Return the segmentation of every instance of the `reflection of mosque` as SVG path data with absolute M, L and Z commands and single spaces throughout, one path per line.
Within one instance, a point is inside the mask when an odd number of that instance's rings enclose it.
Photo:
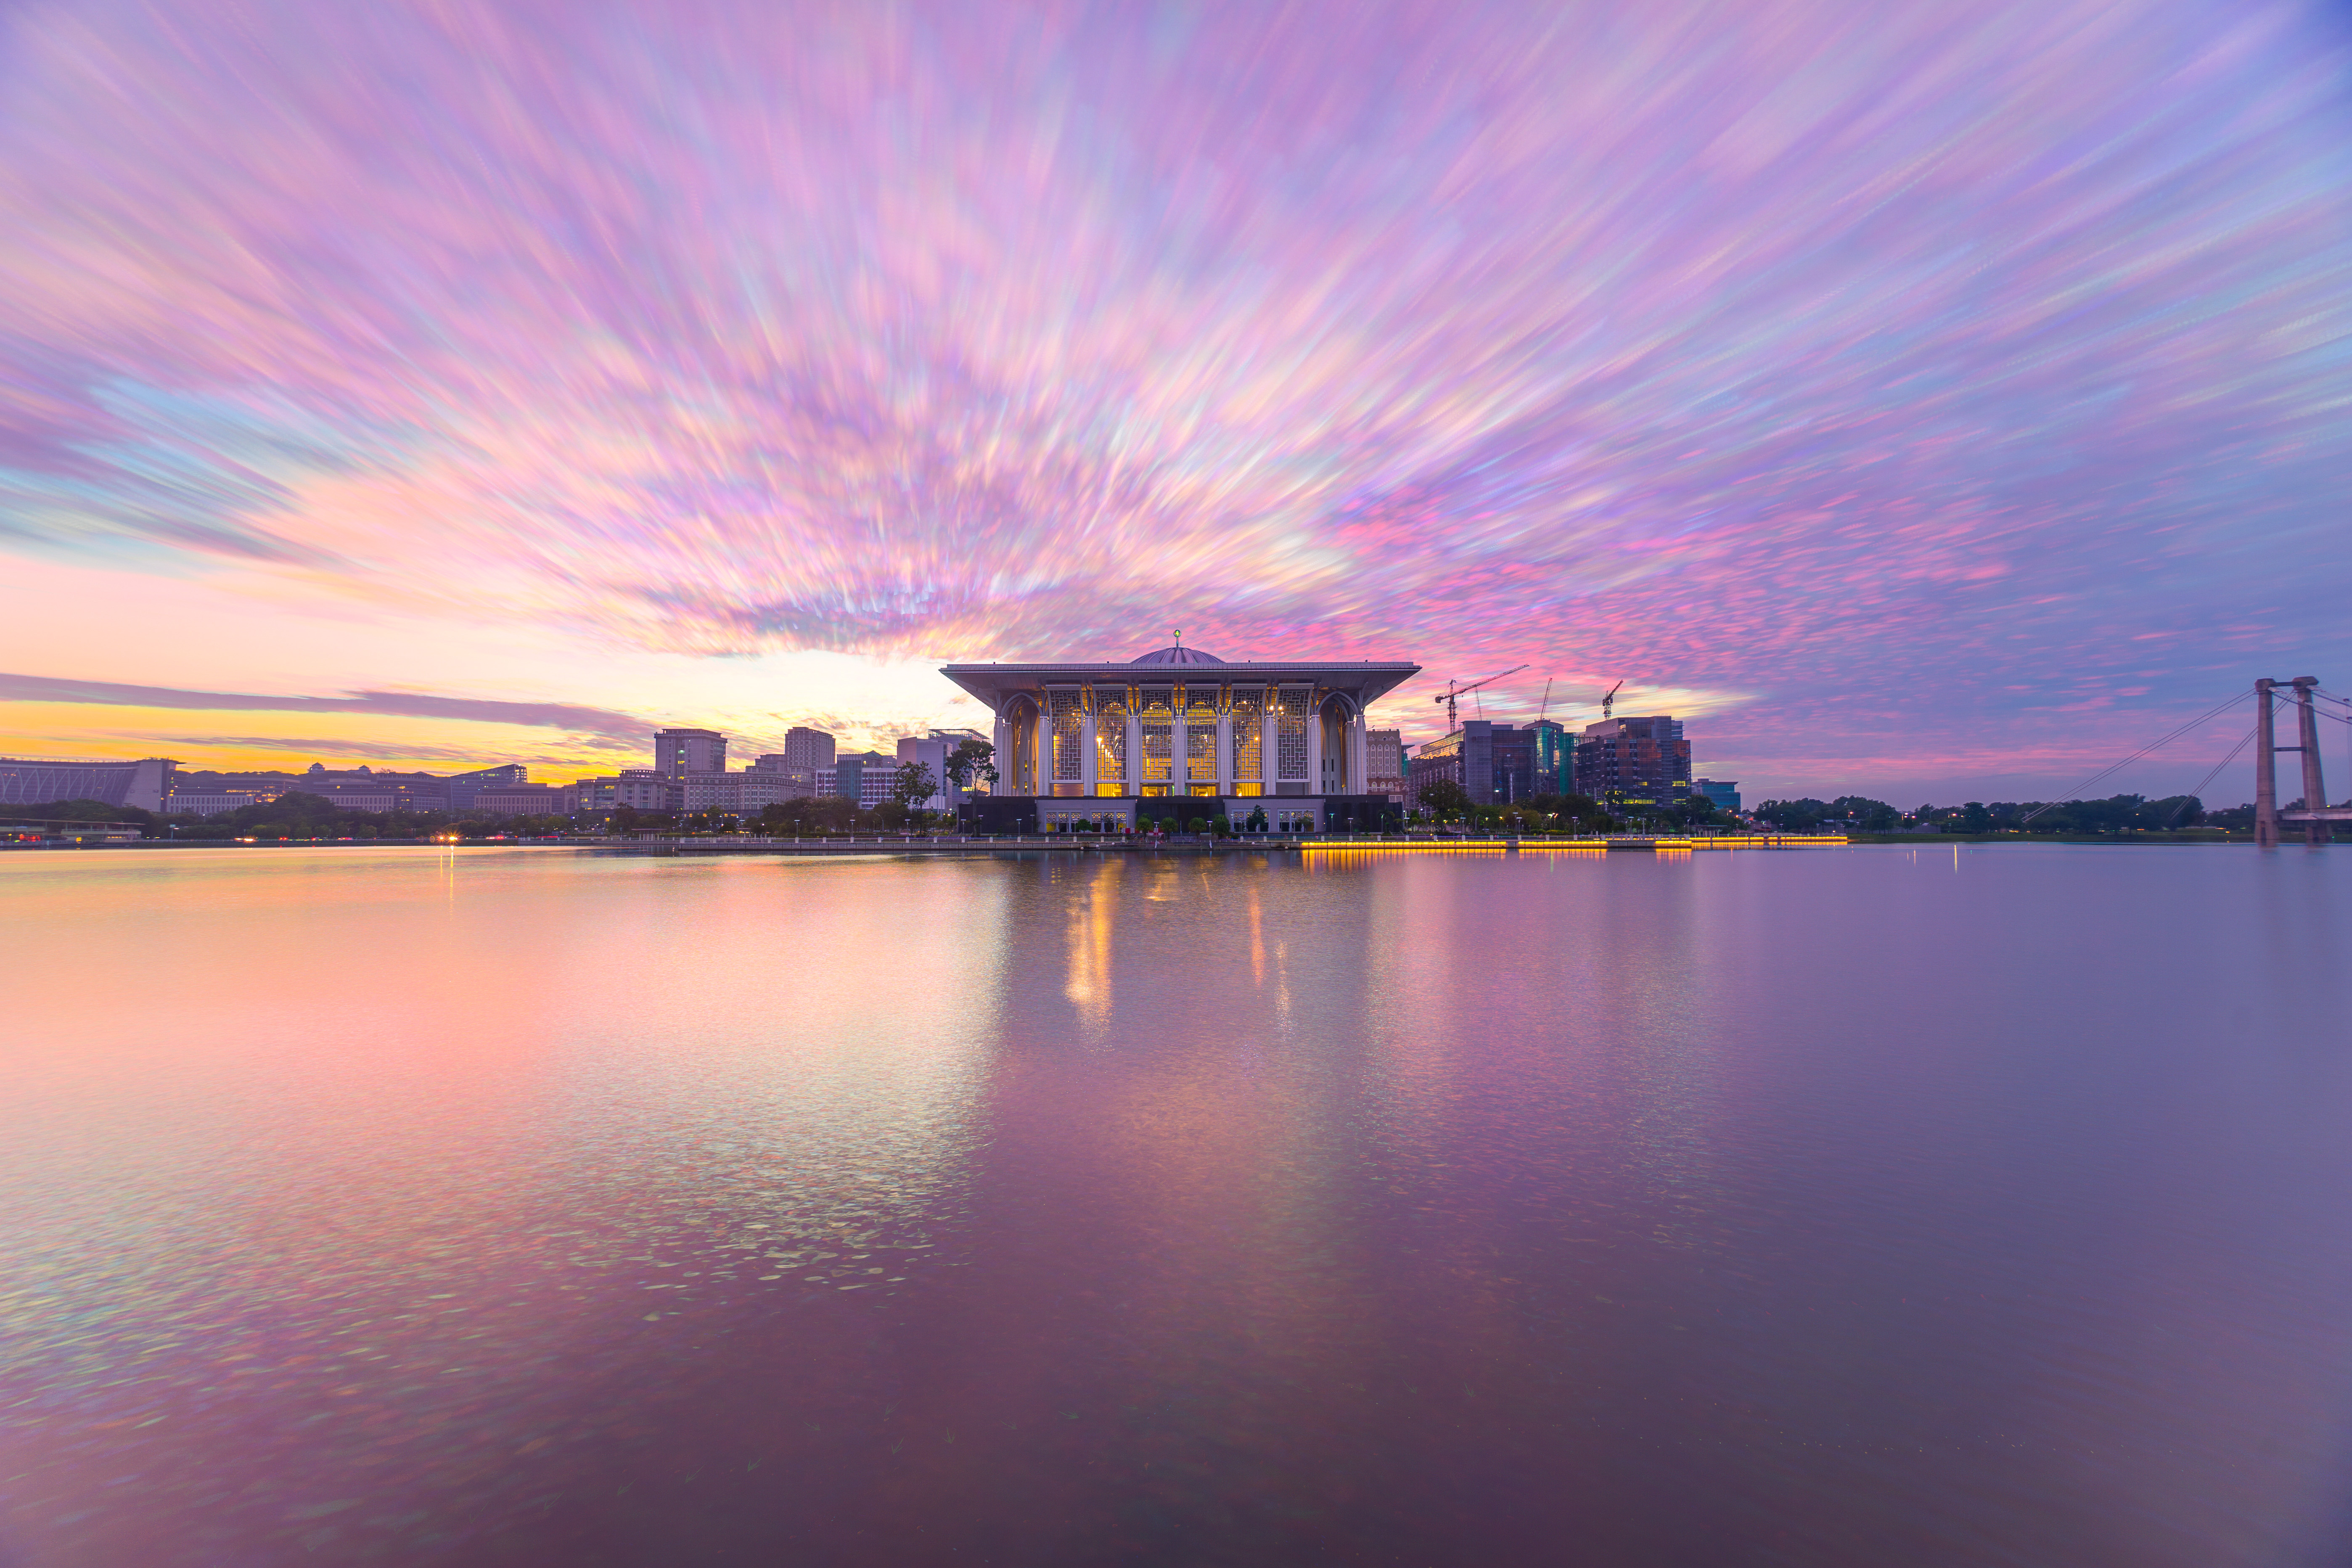
M 942 673 L 994 711 L 999 776 L 994 799 L 983 807 L 994 828 L 1076 822 L 1132 826 L 1139 815 L 1157 818 L 1224 816 L 1276 831 L 1378 825 L 1391 803 L 1369 791 L 1365 707 L 1420 672 L 1408 661 L 1285 661 L 1229 663 L 1180 644 L 1127 663 L 964 664 L 943 667 Z

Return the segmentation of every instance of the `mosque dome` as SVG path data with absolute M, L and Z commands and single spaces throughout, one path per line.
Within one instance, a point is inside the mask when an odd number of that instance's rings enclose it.
M 1130 661 L 1131 666 L 1143 667 L 1223 665 L 1225 661 L 1201 649 L 1184 647 L 1180 644 L 1148 653 Z

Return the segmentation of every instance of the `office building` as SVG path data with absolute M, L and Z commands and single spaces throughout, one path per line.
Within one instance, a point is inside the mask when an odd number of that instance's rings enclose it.
M 330 770 L 314 763 L 305 773 L 285 784 L 284 793 L 320 795 L 341 809 L 373 812 L 446 810 L 450 805 L 453 781 L 432 774 L 376 772 L 365 766 L 349 770 Z M 467 782 L 461 787 L 469 804 L 476 789 L 505 784 L 511 774 L 513 783 L 521 783 L 521 766 L 509 765 L 464 776 Z
M 257 802 L 267 803 L 278 797 L 276 791 L 266 795 L 248 791 L 229 791 L 214 788 L 192 788 L 183 784 L 175 787 L 162 809 L 165 815 L 207 816 L 237 810 Z
M 829 771 L 832 763 L 827 763 L 824 770 L 793 765 L 787 753 L 767 753 L 758 758 L 746 771 L 769 775 L 782 781 L 780 799 L 802 799 L 832 793 L 829 784 L 820 787 L 818 782 L 820 773 Z
M 1473 805 L 1505 805 L 1524 802 L 1539 794 L 1559 794 L 1555 779 L 1543 773 L 1538 766 L 1539 741 L 1549 738 L 1536 727 L 1518 727 L 1470 719 L 1455 733 L 1423 745 L 1409 773 L 1411 794 L 1416 802 L 1424 784 L 1442 776 L 1459 784 Z
M 1406 767 L 1401 731 L 1393 729 L 1368 730 L 1366 736 L 1366 793 L 1383 795 L 1401 804 L 1405 800 Z
M 1531 746 L 1530 785 L 1534 795 L 1564 795 L 1574 793 L 1574 738 L 1564 724 L 1546 719 L 1527 726 Z
M 578 807 L 579 793 L 577 786 L 522 784 L 483 789 L 477 794 L 471 809 L 487 816 L 546 815 L 570 816 Z
M 668 813 L 682 809 L 684 782 L 664 778 L 652 769 L 634 769 L 613 774 L 580 778 L 572 787 L 576 791 L 576 812 L 603 816 L 625 808 L 638 812 Z
M 1586 727 L 1576 746 L 1574 757 L 1575 790 L 1610 807 L 1670 805 L 1692 794 L 1691 748 L 1680 722 L 1668 715 L 1611 719 Z
M 1424 743 L 1407 762 L 1406 805 L 1421 810 L 1423 792 L 1431 785 L 1442 780 L 1461 785 L 1464 780 L 1464 762 L 1459 733 Z
M 795 797 L 792 776 L 784 772 L 753 767 L 732 773 L 698 773 L 688 774 L 678 786 L 680 808 L 689 813 L 714 810 L 728 812 L 741 816 L 757 816 L 765 806 Z
M 1693 792 L 1705 795 L 1717 809 L 1736 814 L 1741 810 L 1741 800 L 1737 781 L 1719 781 L 1705 778 L 1692 780 Z
M 176 760 L 161 758 L 136 759 L 0 757 L 0 805 L 22 805 L 83 800 L 152 812 L 161 810 L 175 782 Z
M 833 765 L 834 795 L 856 802 L 860 809 L 871 809 L 887 799 L 898 764 L 896 759 L 877 752 L 841 754 Z
M 1041 826 L 1082 820 L 1134 823 L 1139 813 L 1171 815 L 1156 797 L 1186 797 L 1201 803 L 1183 813 L 1246 818 L 1260 797 L 1285 797 L 1284 813 L 1325 826 L 1389 809 L 1387 799 L 1371 792 L 1364 708 L 1420 671 L 1405 661 L 1291 660 L 1234 662 L 1179 644 L 1129 661 L 949 665 L 940 671 L 993 713 L 998 796 L 1034 800 Z
M 479 790 L 520 785 L 528 782 L 527 770 L 524 764 L 510 763 L 498 765 L 452 775 L 445 781 L 446 808 L 463 810 L 473 808 Z
M 719 731 L 704 729 L 674 728 L 658 731 L 655 738 L 656 755 L 654 772 L 665 778 L 680 782 L 689 773 L 717 773 L 726 772 L 727 738 Z
M 782 765 L 788 771 L 809 771 L 833 766 L 836 760 L 836 739 L 829 732 L 801 726 L 795 726 L 787 731 Z

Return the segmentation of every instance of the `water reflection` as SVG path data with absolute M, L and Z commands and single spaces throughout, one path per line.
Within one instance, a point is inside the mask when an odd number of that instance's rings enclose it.
M 13 1476 L 0 1550 L 26 1563 L 411 1561 L 1543 1561 L 1570 1539 L 1593 1562 L 2323 1563 L 2342 1545 L 2352 1432 L 2344 965 L 2352 857 L 2042 850 L 1914 856 L 1906 849 L 1814 855 L 1079 858 L 958 862 L 611 859 L 514 852 L 38 856 L 0 861 L 0 910 L 16 938 L 0 1113 L 0 1476 Z

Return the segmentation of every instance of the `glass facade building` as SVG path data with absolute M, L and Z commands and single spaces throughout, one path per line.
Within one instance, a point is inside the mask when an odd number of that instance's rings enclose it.
M 1655 806 L 1674 805 L 1692 794 L 1692 755 L 1681 722 L 1665 714 L 1608 720 L 1587 727 L 1576 745 L 1574 756 L 1575 791 L 1611 806 Z

